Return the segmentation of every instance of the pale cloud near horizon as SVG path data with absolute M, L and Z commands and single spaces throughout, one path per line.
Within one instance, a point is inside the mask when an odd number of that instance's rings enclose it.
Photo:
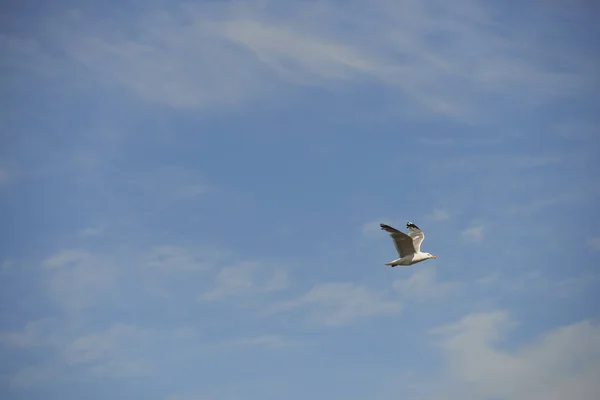
M 575 398 L 583 400 L 595 399 L 600 387 L 597 377 L 600 372 L 600 328 L 597 323 L 586 320 L 552 329 L 543 335 L 515 349 L 506 349 L 501 344 L 517 325 L 504 310 L 484 313 L 469 314 L 456 323 L 433 329 L 430 333 L 441 337 L 438 342 L 445 358 L 445 370 L 447 398 L 466 399 L 497 398 L 508 400 L 531 400 Z

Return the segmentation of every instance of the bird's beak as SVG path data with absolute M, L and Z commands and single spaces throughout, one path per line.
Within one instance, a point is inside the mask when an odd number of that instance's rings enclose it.
M 437 259 L 437 256 L 433 255 L 432 258 Z

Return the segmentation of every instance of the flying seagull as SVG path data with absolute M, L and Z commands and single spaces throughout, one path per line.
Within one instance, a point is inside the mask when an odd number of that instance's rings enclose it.
M 384 264 L 388 266 L 394 267 L 398 265 L 409 266 L 431 258 L 435 259 L 437 257 L 429 253 L 420 252 L 420 246 L 424 239 L 424 234 L 416 225 L 411 222 L 407 222 L 406 227 L 408 230 L 408 235 L 386 224 L 380 224 L 382 230 L 384 230 L 389 233 L 399 254 L 400 258 Z

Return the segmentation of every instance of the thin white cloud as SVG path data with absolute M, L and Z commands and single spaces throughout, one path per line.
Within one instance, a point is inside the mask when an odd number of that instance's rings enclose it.
M 45 345 L 52 342 L 53 338 L 50 333 L 51 329 L 57 322 L 52 318 L 44 318 L 39 320 L 28 322 L 22 331 L 4 332 L 0 332 L 0 343 L 6 346 L 20 348 L 28 348 Z
M 428 382 L 434 387 L 444 389 L 444 399 L 468 399 L 495 398 L 507 400 L 558 400 L 568 398 L 587 400 L 595 399 L 600 388 L 598 378 L 600 371 L 600 326 L 589 321 L 583 321 L 552 330 L 530 343 L 513 350 L 502 348 L 499 344 L 516 325 L 505 311 L 497 311 L 488 313 L 470 314 L 454 324 L 434 329 L 432 333 L 442 336 L 440 345 L 445 357 L 446 365 L 444 382 Z
M 345 325 L 357 319 L 401 312 L 402 306 L 399 301 L 387 298 L 384 293 L 369 288 L 365 286 L 348 283 L 327 283 L 315 285 L 309 292 L 298 298 L 278 305 L 275 310 L 281 311 L 299 308 L 307 308 L 309 320 L 315 323 L 331 326 Z
M 71 365 L 77 365 L 85 369 L 86 373 L 92 376 L 118 379 L 150 375 L 153 370 L 152 364 L 142 357 L 150 343 L 150 333 L 131 324 L 116 323 L 106 330 L 83 335 L 71 341 L 65 348 L 65 361 Z
M 557 198 L 549 198 L 547 199 L 541 199 L 532 201 L 526 204 L 522 204 L 511 206 L 508 211 L 513 214 L 524 215 L 530 215 L 543 209 L 554 205 L 558 202 Z
M 146 170 L 134 169 L 124 171 L 121 178 L 123 183 L 125 183 L 137 192 L 156 199 L 160 199 L 163 207 L 170 206 L 176 206 L 183 201 L 193 201 L 214 191 L 216 189 L 207 182 L 202 173 L 196 169 L 170 165 L 166 166 L 158 164 L 153 166 Z
M 592 237 L 594 238 L 590 238 L 587 242 L 589 247 L 594 250 L 596 251 L 600 251 L 600 237 Z
M 46 283 L 54 300 L 63 308 L 74 311 L 83 309 L 94 304 L 102 299 L 109 299 L 114 290 L 117 282 L 118 272 L 113 262 L 105 258 L 82 251 L 76 250 L 65 250 L 47 258 L 42 264 L 45 269 L 47 278 Z
M 4 259 L 0 264 L 0 275 L 9 274 L 14 268 L 14 263 L 13 261 L 9 259 Z
M 232 340 L 215 345 L 220 348 L 243 347 L 259 347 L 272 349 L 287 348 L 285 347 L 295 346 L 301 343 L 300 341 L 293 340 L 277 335 L 263 335 L 261 336 Z
M 437 208 L 435 208 L 430 214 L 426 215 L 426 218 L 436 221 L 443 221 L 447 220 L 451 218 L 451 214 L 446 210 Z
M 540 198 L 518 204 L 510 207 L 508 212 L 515 214 L 528 216 L 537 213 L 550 207 L 557 206 L 573 205 L 581 201 L 582 197 L 580 193 L 564 193 L 557 196 L 553 195 L 545 198 Z
M 367 6 L 340 9 L 334 2 L 303 3 L 275 16 L 263 5 L 236 2 L 202 4 L 132 16 L 127 31 L 111 26 L 99 26 L 92 16 L 79 16 L 76 32 L 64 46 L 70 57 L 96 74 L 105 83 L 124 86 L 145 100 L 182 108 L 198 108 L 236 105 L 263 95 L 273 95 L 280 82 L 335 87 L 337 82 L 375 80 L 390 85 L 406 98 L 412 113 L 425 111 L 466 119 L 474 119 L 483 106 L 477 100 L 479 96 L 502 96 L 524 105 L 532 105 L 577 93 L 593 75 L 589 57 L 568 48 L 561 49 L 572 55 L 561 59 L 569 61 L 560 72 L 551 63 L 538 61 L 555 55 L 557 46 L 539 42 L 525 27 L 506 29 L 498 25 L 485 5 L 470 1 L 450 5 L 440 2 L 434 7 L 413 1 L 393 2 L 378 0 Z M 431 38 L 444 37 L 444 45 Z M 217 12 L 219 18 L 208 18 Z M 353 26 L 352 30 L 344 29 L 349 24 Z
M 90 254 L 84 251 L 76 250 L 66 250 L 55 254 L 49 257 L 43 261 L 42 265 L 47 268 L 56 268 L 87 261 L 91 258 Z
M 277 270 L 274 271 L 264 287 L 264 292 L 274 292 L 284 290 L 288 288 L 290 284 L 290 278 L 286 271 Z
M 64 381 L 65 379 L 86 380 L 97 378 L 125 379 L 132 377 L 149 376 L 156 372 L 154 363 L 148 355 L 159 337 L 161 333 L 141 328 L 132 324 L 116 323 L 105 329 L 93 331 L 79 332 L 86 325 L 82 319 L 65 318 L 57 320 L 45 319 L 28 323 L 22 332 L 7 332 L 0 334 L 0 344 L 7 346 L 28 349 L 45 348 L 51 356 L 43 363 L 31 365 L 16 371 L 10 371 L 10 385 L 17 387 L 27 387 L 39 385 L 52 380 Z M 174 332 L 163 332 L 172 339 Z
M 524 168 L 529 169 L 534 168 L 545 167 L 559 164 L 562 160 L 562 157 L 555 155 L 547 155 L 543 156 L 524 156 L 514 157 L 512 165 L 517 168 Z
M 340 79 L 348 79 L 358 73 L 373 73 L 378 67 L 370 59 L 357 52 L 353 47 L 312 35 L 307 32 L 297 32 L 285 26 L 279 25 L 267 24 L 254 20 L 237 19 L 232 21 L 211 24 L 214 31 L 234 42 L 241 44 L 252 50 L 258 58 L 282 76 L 298 83 L 311 83 L 316 77 Z M 296 65 L 290 69 L 290 60 L 294 61 Z
M 418 301 L 430 300 L 443 298 L 451 294 L 461 286 L 458 282 L 439 282 L 437 279 L 436 269 L 432 267 L 422 267 L 414 270 L 413 274 L 409 278 L 403 279 L 398 279 L 393 282 L 393 287 L 399 295 L 407 299 Z
M 10 180 L 10 174 L 7 168 L 0 168 L 0 185 L 7 184 Z
M 533 270 L 521 274 L 513 279 L 504 279 L 499 282 L 501 288 L 514 292 L 521 292 L 546 294 L 551 293 L 557 298 L 571 298 L 576 296 L 580 296 L 588 290 L 594 290 L 600 279 L 600 274 L 596 272 L 591 272 L 580 274 L 572 275 L 566 278 L 558 279 L 551 279 L 548 275 L 539 270 Z
M 212 191 L 211 187 L 205 184 L 194 183 L 196 184 L 188 184 L 178 188 L 175 190 L 174 195 L 176 198 L 185 199 L 195 199 Z
M 600 279 L 600 274 L 596 273 L 590 273 L 582 275 L 566 278 L 552 284 L 552 290 L 558 297 L 567 298 L 572 298 L 581 295 L 584 291 L 592 289 L 597 285 Z
M 127 347 L 133 344 L 139 345 L 143 338 L 145 333 L 132 325 L 118 323 L 106 330 L 79 337 L 71 342 L 66 349 L 66 356 L 69 363 L 74 364 L 86 363 L 113 358 L 117 356 Z
M 9 381 L 10 386 L 16 388 L 28 388 L 44 382 L 48 382 L 54 379 L 59 372 L 53 366 L 28 366 L 30 367 L 25 367 L 19 370 L 10 376 Z
M 474 281 L 478 284 L 484 285 L 488 285 L 497 282 L 499 279 L 499 275 L 498 273 L 494 273 L 482 277 Z
M 103 228 L 99 227 L 87 227 L 80 232 L 81 236 L 88 237 L 98 236 L 102 234 L 103 232 Z
M 287 273 L 281 270 L 277 270 L 263 266 L 255 262 L 244 262 L 237 265 L 222 268 L 214 280 L 215 286 L 201 295 L 201 300 L 210 301 L 221 300 L 225 298 L 243 296 L 280 291 L 286 289 L 289 284 L 289 279 Z
M 461 236 L 466 240 L 473 243 L 478 243 L 482 242 L 484 238 L 485 228 L 483 225 L 474 225 L 467 228 L 461 232 Z
M 112 360 L 91 367 L 89 371 L 90 375 L 103 378 L 124 379 L 135 377 L 151 376 L 154 372 L 154 367 L 150 361 L 140 358 L 138 359 Z

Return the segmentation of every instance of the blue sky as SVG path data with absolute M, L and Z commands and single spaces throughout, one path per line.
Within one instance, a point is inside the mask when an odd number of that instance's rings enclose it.
M 113 399 L 200 400 L 267 399 L 582 399 L 592 399 L 600 389 L 600 330 L 598 309 L 600 237 L 598 50 L 596 12 L 591 2 L 375 1 L 262 1 L 32 2 L 3 3 L 0 33 L 2 103 L 0 161 L 0 397 L 7 399 Z M 439 257 L 409 268 L 389 268 L 382 264 L 398 257 L 390 239 L 377 225 L 383 221 L 403 230 L 406 220 L 416 223 L 427 234 L 422 249 Z

